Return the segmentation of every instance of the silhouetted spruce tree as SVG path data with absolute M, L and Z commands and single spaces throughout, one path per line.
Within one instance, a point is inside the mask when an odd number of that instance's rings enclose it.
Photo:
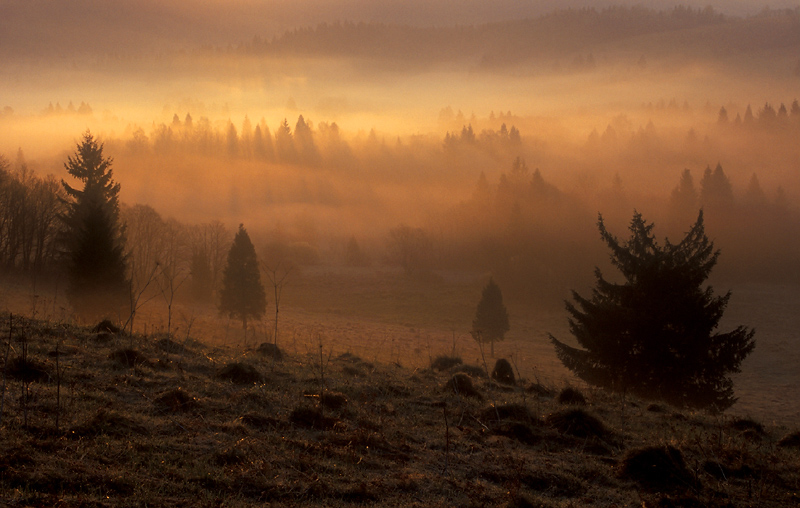
M 482 295 L 477 307 L 475 317 L 473 321 L 471 334 L 475 340 L 481 343 L 489 342 L 491 345 L 491 356 L 494 356 L 494 342 L 503 340 L 506 332 L 510 329 L 508 312 L 503 302 L 502 292 L 497 284 L 490 277 L 490 280 L 483 290 Z
M 222 288 L 220 294 L 219 310 L 221 314 L 242 319 L 243 330 L 247 330 L 247 322 L 250 317 L 259 318 L 266 312 L 266 293 L 261 281 L 258 260 L 254 247 L 247 232 L 241 223 L 228 254 L 227 263 L 223 272 Z
M 582 349 L 571 347 L 550 336 L 559 358 L 565 366 L 587 383 L 619 391 L 630 391 L 642 397 L 660 399 L 679 406 L 724 410 L 735 402 L 730 374 L 738 372 L 741 362 L 754 348 L 754 331 L 741 326 L 730 332 L 720 334 L 716 329 L 731 295 L 715 296 L 711 287 L 702 287 L 720 255 L 704 232 L 702 209 L 696 222 L 680 243 L 658 245 L 652 233 L 653 223 L 647 224 L 639 213 L 635 213 L 630 225 L 631 238 L 623 244 L 608 232 L 600 215 L 598 225 L 602 239 L 610 247 L 612 264 L 621 272 L 625 282 L 610 282 L 596 269 L 597 285 L 589 299 L 572 292 L 575 303 L 567 302 L 570 329 Z
M 130 301 L 130 285 L 126 273 L 127 269 L 124 251 L 124 229 L 120 223 L 118 195 L 121 186 L 113 181 L 112 159 L 103 157 L 103 147 L 87 130 L 74 155 L 69 157 L 64 166 L 70 175 L 84 184 L 82 189 L 74 188 L 63 180 L 62 184 L 67 194 L 66 211 L 61 217 L 65 225 L 63 241 L 68 262 L 68 294 L 74 310 L 81 316 L 88 319 L 103 317 L 119 318 Z

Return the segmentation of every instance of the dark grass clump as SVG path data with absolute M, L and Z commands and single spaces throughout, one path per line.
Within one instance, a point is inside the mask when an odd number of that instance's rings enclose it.
M 644 488 L 656 492 L 672 493 L 697 488 L 699 484 L 686 466 L 682 453 L 678 449 L 669 446 L 655 446 L 632 450 L 623 459 L 620 466 L 620 477 L 634 481 Z
M 542 436 L 536 433 L 532 427 L 528 424 L 516 421 L 504 421 L 492 426 L 492 430 L 494 434 L 504 436 L 524 444 L 531 446 L 538 444 L 542 440 Z
M 366 373 L 358 366 L 349 365 L 345 365 L 341 370 L 342 373 L 352 377 L 365 377 Z
M 50 374 L 48 366 L 44 363 L 29 357 L 27 358 L 17 357 L 10 360 L 5 370 L 5 376 L 11 379 L 27 383 L 44 381 L 50 378 Z
M 486 378 L 487 376 L 486 371 L 482 368 L 476 365 L 472 365 L 462 364 L 452 369 L 453 374 L 459 372 L 464 373 L 474 378 Z
M 226 365 L 215 374 L 215 378 L 222 380 L 229 381 L 235 384 L 245 385 L 262 383 L 264 379 L 257 369 L 252 365 L 240 362 L 233 362 Z
M 510 363 L 505 359 L 498 359 L 491 374 L 491 378 L 502 384 L 510 385 L 514 385 L 516 381 L 513 369 Z
M 36 461 L 34 457 L 30 452 L 32 451 L 21 444 L 16 444 L 5 449 L 1 455 L 0 453 L 0 471 L 5 471 L 13 467 L 17 468 L 36 465 Z
M 154 399 L 153 403 L 159 410 L 167 412 L 183 412 L 190 411 L 197 408 L 198 404 L 196 399 L 180 387 L 167 392 Z
M 517 491 L 509 492 L 510 498 L 508 502 L 504 506 L 504 508 L 551 508 L 557 506 L 548 500 L 544 500 L 538 497 L 534 498 L 522 492 Z
M 148 364 L 149 359 L 134 349 L 128 348 L 116 350 L 109 354 L 109 359 L 111 360 L 120 367 L 127 368 L 133 368 L 139 366 Z
M 341 409 L 347 405 L 348 401 L 347 397 L 343 394 L 339 392 L 325 391 L 323 393 L 320 401 L 323 407 L 330 409 L 336 410 Z
M 306 392 L 304 395 L 305 398 L 314 400 L 325 408 L 335 410 L 341 409 L 347 405 L 348 401 L 347 396 L 339 392 L 325 390 L 322 394 L 311 392 Z
M 708 460 L 703 465 L 703 470 L 710 475 L 719 480 L 725 480 L 733 478 L 738 479 L 744 479 L 756 477 L 756 471 L 750 466 L 744 463 L 740 463 L 733 467 L 729 464 L 725 464 L 717 461 Z
M 75 427 L 71 430 L 70 435 L 78 438 L 105 435 L 119 437 L 123 437 L 133 435 L 140 435 L 145 436 L 150 434 L 149 428 L 133 419 L 113 411 L 101 410 L 87 421 Z
M 574 476 L 555 471 L 535 469 L 524 474 L 520 477 L 521 484 L 533 491 L 539 492 L 552 497 L 574 498 L 580 496 L 586 491 L 586 487 L 581 480 Z
M 325 415 L 318 409 L 306 406 L 302 406 L 293 410 L 289 416 L 289 421 L 293 424 L 300 427 L 321 430 L 328 430 L 333 428 L 339 420 Z
M 121 329 L 117 326 L 113 324 L 110 320 L 104 319 L 92 328 L 91 331 L 94 333 L 107 333 L 116 335 L 120 333 Z
M 463 362 L 461 358 L 456 356 L 452 356 L 440 355 L 433 360 L 431 364 L 431 369 L 439 371 L 446 371 L 458 365 L 461 365 Z
M 583 495 L 586 491 L 586 487 L 580 479 L 570 474 L 564 474 L 558 471 L 547 468 L 526 468 L 513 470 L 491 470 L 482 472 L 480 476 L 489 481 L 501 485 L 517 484 L 531 491 L 555 498 L 574 498 Z M 539 507 L 552 505 L 538 503 L 530 505 L 526 504 L 522 505 Z M 511 504 L 507 506 L 520 506 Z
M 587 402 L 585 396 L 578 390 L 574 388 L 570 387 L 565 387 L 559 394 L 557 399 L 560 404 L 567 405 L 586 405 Z
M 283 422 L 274 418 L 257 413 L 248 413 L 241 416 L 239 420 L 243 424 L 248 427 L 256 430 L 263 431 L 274 429 L 284 428 L 287 425 Z
M 265 342 L 260 344 L 256 350 L 257 353 L 263 356 L 271 358 L 275 360 L 279 361 L 283 359 L 283 354 L 279 347 L 272 343 Z
M 611 438 L 611 431 L 596 417 L 581 409 L 568 409 L 548 415 L 545 420 L 546 423 L 560 432 L 566 434 L 581 438 L 591 438 L 593 437 L 605 440 Z
M 747 434 L 761 436 L 765 434 L 764 428 L 762 424 L 752 419 L 746 418 L 740 418 L 732 421 L 730 425 L 734 429 Z
M 346 352 L 341 354 L 337 357 L 337 360 L 345 361 L 355 363 L 360 363 L 364 361 L 358 356 L 350 352 Z
M 786 448 L 796 448 L 800 449 L 800 431 L 796 431 L 785 436 L 778 441 L 778 446 Z
M 167 337 L 159 339 L 156 343 L 156 346 L 161 350 L 167 353 L 174 354 L 186 354 L 189 350 L 185 346 Z
M 482 401 L 484 399 L 474 386 L 471 377 L 463 373 L 457 373 L 449 379 L 445 385 L 445 391 L 450 391 L 458 395 L 468 397 L 472 397 Z
M 527 393 L 535 394 L 537 397 L 550 398 L 554 397 L 555 393 L 553 389 L 548 388 L 540 383 L 536 382 L 537 383 L 532 383 L 525 389 Z
M 238 447 L 235 446 L 213 453 L 213 463 L 218 466 L 229 466 L 244 463 L 247 459 L 246 453 Z
M 502 420 L 506 420 L 522 422 L 530 422 L 534 419 L 527 407 L 521 404 L 511 404 L 492 406 L 485 409 L 479 414 L 482 421 Z

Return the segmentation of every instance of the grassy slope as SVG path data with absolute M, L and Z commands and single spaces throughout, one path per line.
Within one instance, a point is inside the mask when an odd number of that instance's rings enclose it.
M 587 406 L 568 406 L 557 402 L 557 388 L 521 382 L 515 387 L 502 387 L 471 370 L 479 398 L 459 396 L 445 385 L 454 373 L 367 362 L 352 354 L 337 354 L 324 342 L 312 353 L 287 355 L 278 363 L 258 352 L 208 346 L 191 340 L 92 333 L 83 328 L 14 319 L 0 438 L 0 506 L 262 506 L 267 502 L 280 506 L 342 506 L 361 503 L 404 506 L 785 506 L 798 503 L 800 456 L 796 447 L 778 445 L 786 430 L 763 428 L 755 421 L 689 413 L 594 391 L 586 392 Z M 625 462 L 634 451 L 653 445 L 678 449 L 686 467 L 656 474 L 656 479 L 634 478 L 658 467 Z M 25 345 L 32 363 L 46 374 L 26 388 L 14 367 Z M 233 364 L 255 369 L 240 368 L 234 380 L 219 378 Z M 328 407 L 320 414 L 319 395 L 324 386 Z M 62 371 L 57 377 L 55 346 Z M 254 371 L 261 380 L 244 379 Z

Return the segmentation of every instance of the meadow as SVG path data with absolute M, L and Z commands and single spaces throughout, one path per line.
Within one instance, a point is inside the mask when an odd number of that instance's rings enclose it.
M 351 353 L 375 363 L 396 363 L 410 369 L 427 368 L 437 355 L 455 355 L 474 365 L 493 364 L 486 345 L 484 352 L 469 333 L 481 291 L 489 275 L 465 271 L 436 271 L 424 277 L 411 277 L 395 266 L 348 267 L 319 265 L 297 269 L 288 276 L 279 307 L 278 340 L 274 340 L 274 300 L 268 280 L 264 278 L 269 296 L 266 314 L 244 335 L 240 322 L 220 316 L 214 304 L 199 304 L 180 294 L 172 310 L 170 334 L 176 338 L 192 338 L 213 346 L 242 350 L 272 341 L 285 351 L 298 356 L 315 352 L 320 341 L 335 354 Z M 711 280 L 716 292 L 732 290 L 731 302 L 719 325 L 722 332 L 743 324 L 756 330 L 756 350 L 742 363 L 742 372 L 734 376 L 737 402 L 727 413 L 776 425 L 792 426 L 800 417 L 800 357 L 796 347 L 800 340 L 800 318 L 794 310 L 800 305 L 800 291 L 795 285 L 740 283 L 733 285 Z M 495 357 L 512 359 L 523 377 L 553 384 L 581 386 L 581 381 L 567 371 L 556 357 L 547 333 L 564 340 L 571 340 L 564 303 L 569 294 L 565 288 L 564 297 L 541 301 L 506 295 L 511 327 L 504 341 L 495 344 Z M 72 323 L 65 296 L 43 288 L 36 292 L 25 282 L 0 293 L 0 304 L 13 313 Z M 134 332 L 145 336 L 168 332 L 167 305 L 161 294 L 155 294 L 137 313 Z M 585 294 L 589 288 L 574 288 Z
M 221 343 L 193 338 L 196 330 L 126 335 L 101 322 L 92 328 L 3 314 L 7 335 L 0 447 L 0 497 L 3 506 L 109 507 L 114 506 L 421 506 L 511 506 L 515 507 L 622 506 L 778 507 L 796 504 L 800 487 L 800 434 L 796 428 L 739 416 L 697 413 L 584 387 L 537 372 L 524 374 L 524 354 L 512 358 L 513 380 L 494 378 L 494 360 L 472 362 L 469 343 L 455 339 L 453 351 L 444 330 L 410 326 L 375 309 L 374 320 L 361 321 L 329 308 L 331 326 L 302 330 L 293 322 L 316 314 L 308 309 L 289 312 L 280 351 L 252 336 L 247 343 L 236 343 L 232 333 Z M 358 350 L 345 336 L 383 332 L 371 349 Z M 513 350 L 511 338 L 497 351 Z M 407 354 L 404 338 L 417 345 Z

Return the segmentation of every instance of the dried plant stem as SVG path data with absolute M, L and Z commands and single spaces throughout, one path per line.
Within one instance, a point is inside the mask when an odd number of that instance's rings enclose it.
M 445 450 L 445 464 L 443 472 L 447 472 L 449 465 L 450 436 L 446 402 L 442 405 L 443 409 L 443 413 L 445 425 L 445 439 L 446 443 Z
M 9 333 L 6 350 L 4 357 L 3 377 L 2 386 L 2 391 L 0 391 L 0 425 L 2 424 L 2 420 L 4 412 L 4 406 L 6 386 L 6 373 L 8 361 L 9 356 L 11 347 L 11 342 L 13 331 L 13 314 L 9 314 Z

